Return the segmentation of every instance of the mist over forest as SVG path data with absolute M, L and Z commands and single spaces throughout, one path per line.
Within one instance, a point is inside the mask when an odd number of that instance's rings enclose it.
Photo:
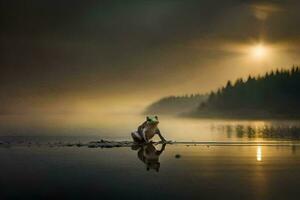
M 198 107 L 200 102 L 201 103 L 207 101 L 208 95 L 192 94 L 191 95 L 175 96 L 170 96 L 162 98 L 148 106 L 144 112 L 146 113 L 144 114 L 179 114 L 183 112 L 188 112 L 192 111 Z
M 185 116 L 200 117 L 234 118 L 300 118 L 300 93 L 300 68 L 294 66 L 288 70 L 277 70 L 268 72 L 261 76 L 250 76 L 245 80 L 239 78 L 234 82 L 229 80 L 226 85 L 212 92 L 208 95 L 203 95 L 199 94 L 195 95 L 177 96 L 166 97 L 152 104 L 146 109 L 146 113 L 169 114 L 184 114 Z

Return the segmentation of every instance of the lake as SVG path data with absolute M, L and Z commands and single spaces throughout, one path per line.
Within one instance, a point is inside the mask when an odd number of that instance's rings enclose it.
M 11 142 L 11 146 L 4 146 L 0 148 L 1 167 L 0 182 L 1 199 L 36 199 L 53 198 L 80 199 L 84 198 L 95 199 L 139 199 L 200 199 L 294 199 L 300 195 L 298 187 L 300 183 L 300 147 L 298 142 L 299 128 L 299 121 L 263 121 L 192 119 L 161 116 L 159 127 L 167 139 L 175 141 L 188 142 L 196 141 L 205 142 L 201 145 L 193 144 L 150 144 L 146 146 L 138 147 L 100 148 L 76 147 L 52 147 L 46 144 L 50 141 L 87 141 L 103 139 L 118 140 L 130 140 L 129 133 L 143 121 L 144 116 L 134 115 L 121 115 L 107 116 L 49 116 L 41 118 L 27 118 L 23 116 L 6 116 L 1 118 L 1 137 L 0 141 Z M 226 142 L 226 145 L 213 145 L 204 143 L 212 141 L 219 142 Z M 267 145 L 271 141 L 277 141 L 278 145 Z M 21 145 L 29 141 L 33 142 L 31 146 Z M 236 141 L 244 142 L 244 144 L 234 145 Z M 259 142 L 254 145 L 248 145 L 251 141 Z
M 145 120 L 145 116 L 141 115 L 117 114 L 107 114 L 97 115 L 79 114 L 73 115 L 56 115 L 34 116 L 18 115 L 0 116 L 0 136 L 4 137 L 9 137 L 14 136 L 39 139 L 45 138 L 55 140 L 71 140 L 71 139 L 83 141 L 102 139 L 126 140 L 131 139 L 130 134 L 133 131 Z M 167 139 L 175 141 L 254 141 L 277 140 L 289 140 L 300 139 L 300 120 L 227 120 L 205 119 L 180 118 L 161 115 L 159 118 L 160 122 L 159 127 L 161 131 Z
M 147 199 L 178 199 L 193 198 L 218 199 L 222 198 L 235 199 L 291 199 L 299 195 L 300 173 L 300 152 L 298 147 L 250 146 L 228 146 L 224 147 L 216 146 L 199 146 L 167 145 L 159 158 L 160 165 L 158 170 L 151 168 L 147 172 L 147 166 L 138 156 L 138 152 L 127 148 L 99 149 L 68 147 L 59 148 L 33 147 L 0 148 L 1 166 L 2 171 L 0 175 L 1 199 L 42 199 L 47 197 L 55 199 L 66 198 L 74 199 L 81 198 L 101 199 L 105 198 L 114 199 L 136 199 L 140 198 Z M 180 158 L 174 157 L 180 153 Z

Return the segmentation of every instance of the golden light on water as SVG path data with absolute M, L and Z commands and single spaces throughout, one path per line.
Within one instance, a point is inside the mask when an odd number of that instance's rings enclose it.
M 262 161 L 262 150 L 261 146 L 258 146 L 257 149 L 256 153 L 256 157 L 257 161 Z

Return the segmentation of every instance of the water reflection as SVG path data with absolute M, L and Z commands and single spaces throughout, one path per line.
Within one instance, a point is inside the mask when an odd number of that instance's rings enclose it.
M 262 147 L 261 146 L 257 146 L 256 155 L 257 162 L 258 161 L 262 161 Z
M 112 114 L 98 115 L 55 115 L 31 118 L 25 115 L 11 116 L 0 116 L 0 136 L 10 136 L 39 137 L 44 136 L 49 137 L 53 137 L 57 140 L 62 140 L 57 137 L 72 137 L 74 141 L 88 141 L 102 139 L 111 139 L 124 140 L 131 139 L 130 134 L 136 127 L 140 123 L 144 120 L 145 115 L 127 114 Z M 159 128 L 162 132 L 166 133 L 166 137 L 178 141 L 212 141 L 239 140 L 242 138 L 246 140 L 252 140 L 257 138 L 286 139 L 300 139 L 300 120 L 236 120 L 214 119 L 202 119 L 175 117 L 161 115 Z
M 166 144 L 162 144 L 160 150 L 157 150 L 155 146 L 154 147 L 155 143 L 146 143 L 148 144 L 143 144 L 135 146 L 132 147 L 133 150 L 137 150 L 138 151 L 137 154 L 138 158 L 145 164 L 146 168 L 147 172 L 148 171 L 151 169 L 155 170 L 155 171 L 159 172 L 160 166 L 159 157 L 163 152 L 165 149 Z
M 233 133 L 237 138 L 250 138 L 248 139 L 257 138 L 267 138 L 286 139 L 299 140 L 300 138 L 300 127 L 296 126 L 286 126 L 278 125 L 274 124 L 257 126 L 251 125 L 244 125 L 239 124 L 235 125 L 220 125 L 217 129 L 218 132 L 222 132 L 227 134 L 227 138 L 232 138 Z M 215 130 L 215 127 L 213 127 L 212 130 Z

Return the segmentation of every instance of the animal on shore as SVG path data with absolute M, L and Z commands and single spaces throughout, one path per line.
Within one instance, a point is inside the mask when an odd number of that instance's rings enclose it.
M 139 127 L 138 125 L 137 131 L 131 133 L 132 139 L 133 137 L 134 142 L 141 143 L 147 143 L 156 135 L 158 135 L 161 141 L 164 143 L 166 142 L 165 138 L 162 135 L 158 127 L 159 121 L 157 116 L 147 116 L 146 119 L 145 123 L 144 121 Z

